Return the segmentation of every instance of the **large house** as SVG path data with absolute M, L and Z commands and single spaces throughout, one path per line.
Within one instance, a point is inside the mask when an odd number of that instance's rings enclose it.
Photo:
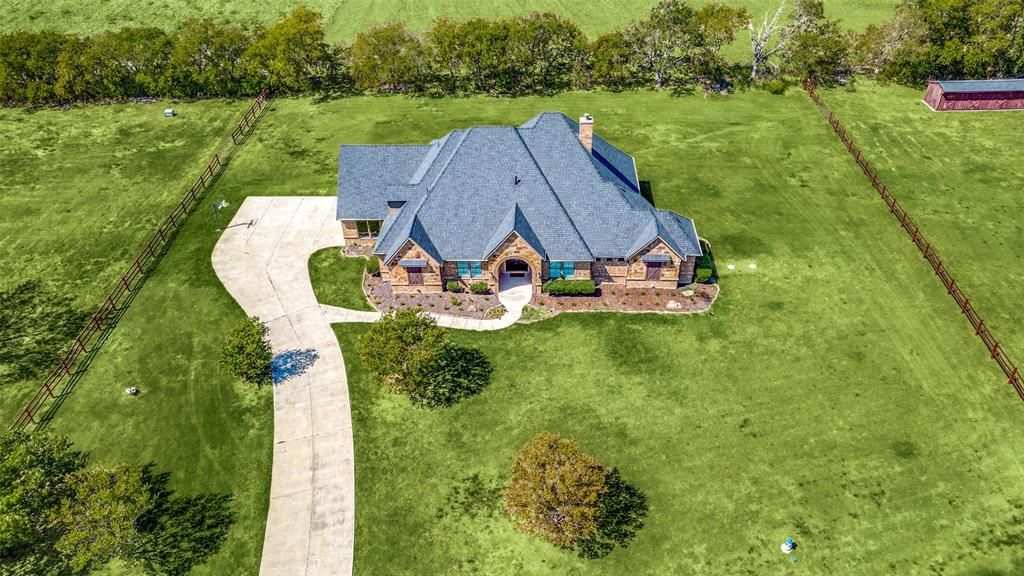
M 577 123 L 562 113 L 544 112 L 520 126 L 480 126 L 454 131 L 426 145 L 342 145 L 340 149 L 337 215 L 348 243 L 372 245 L 373 254 L 380 259 L 380 273 L 396 292 L 437 292 L 454 280 L 466 285 L 483 280 L 493 292 L 528 280 L 537 292 L 544 280 L 557 278 L 586 279 L 631 287 L 672 288 L 692 282 L 695 260 L 703 254 L 693 222 L 671 211 L 655 209 L 641 194 L 634 159 L 594 134 L 593 118 L 587 114 Z

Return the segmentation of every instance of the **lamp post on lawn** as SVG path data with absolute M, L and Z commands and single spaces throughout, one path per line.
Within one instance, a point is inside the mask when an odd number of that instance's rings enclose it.
M 221 230 L 221 226 L 219 222 L 219 216 L 218 211 L 229 206 L 228 201 L 224 200 L 220 200 L 222 201 L 213 202 L 212 207 L 215 218 L 217 229 L 219 231 Z

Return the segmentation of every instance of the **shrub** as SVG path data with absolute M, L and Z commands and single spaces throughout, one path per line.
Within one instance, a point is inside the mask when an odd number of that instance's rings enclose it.
M 712 270 L 708 268 L 701 268 L 697 270 L 694 279 L 694 283 L 707 283 L 711 278 L 712 274 Z
M 221 347 L 221 365 L 237 378 L 250 383 L 260 385 L 272 383 L 272 373 L 271 369 L 272 355 L 270 344 L 267 337 L 268 329 L 256 316 L 241 320 L 232 330 Z
M 458 281 L 453 280 L 446 283 L 446 289 L 451 292 L 458 293 L 462 293 L 465 289 L 462 284 Z
M 378 258 L 372 256 L 367 259 L 366 270 L 369 275 L 374 276 L 379 275 L 380 264 Z
M 776 95 L 783 95 L 789 86 L 788 82 L 782 79 L 769 79 L 760 83 L 760 87 L 771 94 Z
M 549 280 L 542 285 L 542 292 L 552 295 L 593 295 L 596 291 L 596 283 L 592 280 L 581 280 L 558 279 L 554 280 Z
M 481 281 L 470 284 L 470 291 L 474 294 L 486 294 L 489 290 L 487 282 Z
M 600 496 L 605 493 L 608 470 L 601 466 L 595 458 L 582 452 L 576 441 L 564 439 L 551 432 L 541 432 L 518 451 L 512 464 L 508 483 L 504 495 L 508 514 L 516 519 L 516 528 L 564 548 L 570 548 L 582 541 L 597 535 Z

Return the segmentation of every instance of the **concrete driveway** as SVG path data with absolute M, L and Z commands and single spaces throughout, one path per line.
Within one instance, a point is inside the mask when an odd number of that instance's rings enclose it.
M 343 245 L 342 229 L 335 219 L 336 198 L 328 197 L 247 197 L 213 249 L 212 262 L 217 276 L 248 315 L 257 316 L 267 324 L 276 362 L 286 358 L 286 365 L 274 371 L 284 379 L 274 384 L 274 443 L 271 491 L 260 572 L 261 576 L 349 576 L 352 572 L 354 544 L 355 500 L 354 456 L 350 407 L 344 360 L 330 324 L 342 322 L 373 322 L 381 317 L 377 312 L 355 311 L 317 303 L 308 277 L 308 256 L 323 248 Z M 532 295 L 528 284 L 498 293 L 507 311 L 500 319 L 476 320 L 434 314 L 440 326 L 474 330 L 497 330 L 514 324 Z
M 343 245 L 342 229 L 334 217 L 336 200 L 332 197 L 250 197 L 244 202 L 212 252 L 212 262 L 217 275 L 248 315 L 260 317 L 268 326 L 275 355 L 297 351 L 314 360 L 304 370 L 274 385 L 274 441 L 272 483 L 260 574 L 264 576 L 349 575 L 352 571 L 355 510 L 353 444 L 346 374 L 341 351 L 325 313 L 317 303 L 309 281 L 307 266 L 308 255 L 323 248 Z M 347 321 L 374 321 L 373 314 Z

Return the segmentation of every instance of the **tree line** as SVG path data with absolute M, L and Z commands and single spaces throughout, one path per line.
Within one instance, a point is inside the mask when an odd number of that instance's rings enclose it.
M 130 27 L 86 37 L 49 32 L 16 32 L 0 35 L 0 101 L 8 105 L 32 105 L 154 97 L 230 97 L 254 95 L 267 86 L 281 93 L 378 93 L 519 95 L 551 93 L 571 89 L 695 89 L 725 91 L 754 83 L 809 77 L 822 84 L 847 83 L 858 74 L 915 85 L 932 78 L 982 78 L 1024 75 L 1024 9 L 1020 3 L 995 0 L 903 0 L 892 19 L 857 33 L 844 31 L 836 20 L 827 17 L 821 0 L 798 0 L 790 7 L 783 1 L 775 12 L 755 18 L 744 9 L 711 2 L 697 6 L 681 0 L 662 0 L 646 17 L 622 29 L 588 39 L 576 24 L 548 12 L 498 20 L 441 18 L 420 35 L 400 23 L 383 23 L 358 34 L 351 44 L 327 44 L 319 13 L 301 7 L 272 25 L 244 29 L 207 20 L 189 20 L 171 33 L 155 27 Z M 751 48 L 746 62 L 731 61 L 721 52 L 747 31 Z

